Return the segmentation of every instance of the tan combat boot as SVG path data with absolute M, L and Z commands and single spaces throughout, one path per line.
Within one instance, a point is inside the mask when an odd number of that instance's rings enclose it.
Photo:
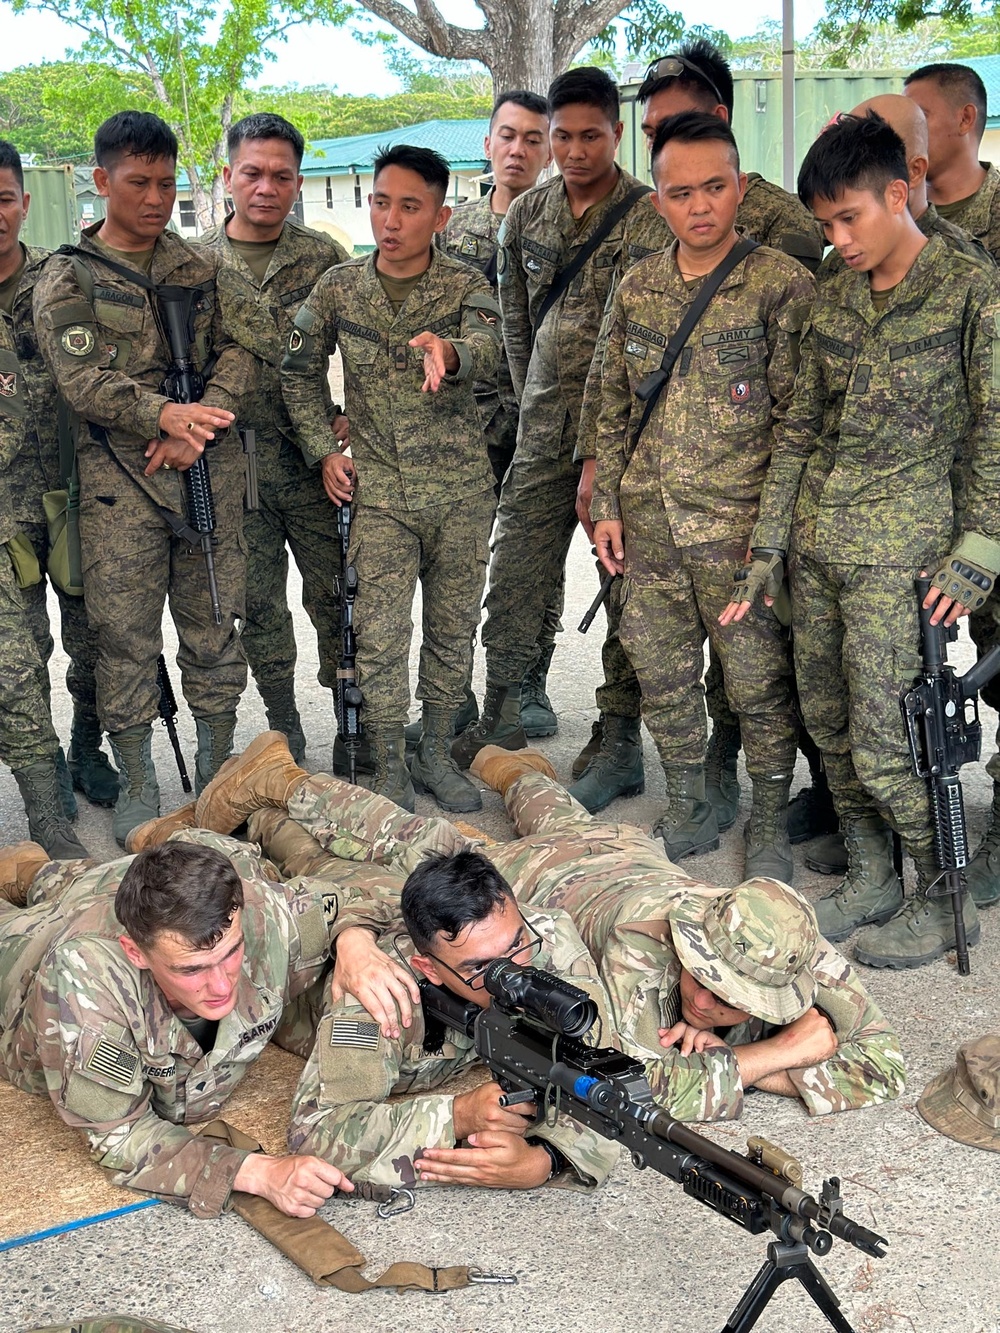
M 309 774 L 295 764 L 284 734 L 269 730 L 258 736 L 240 755 L 226 762 L 197 799 L 194 825 L 228 835 L 238 828 L 257 810 L 265 806 L 286 807 L 288 796 Z
M 136 826 L 126 834 L 125 843 L 126 852 L 136 853 L 148 847 L 158 846 L 166 842 L 173 833 L 179 830 L 196 826 L 196 801 L 192 800 L 178 809 L 168 814 Z
M 36 842 L 24 841 L 0 849 L 0 899 L 4 899 L 16 907 L 27 906 L 28 891 L 36 873 L 52 859 L 44 848 Z
M 283 877 L 330 875 L 336 871 L 338 860 L 327 852 L 304 828 L 290 817 L 285 810 L 272 806 L 259 809 L 252 814 L 248 822 L 248 834 L 251 840 L 259 845 L 266 856 L 275 863 Z
M 558 781 L 555 771 L 547 759 L 540 752 L 530 749 L 511 751 L 495 745 L 487 745 L 477 752 L 471 764 L 470 771 L 492 789 L 504 795 L 517 779 L 529 772 L 536 771 L 553 780 Z

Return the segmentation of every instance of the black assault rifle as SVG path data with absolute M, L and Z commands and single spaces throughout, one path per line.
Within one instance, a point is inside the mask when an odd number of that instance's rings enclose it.
M 615 578 L 620 576 L 605 571 L 598 592 L 582 619 L 577 630 L 582 634 L 587 633 L 599 609 L 609 597 L 612 584 Z
M 192 335 L 192 313 L 194 302 L 201 294 L 201 289 L 169 285 L 157 285 L 154 290 L 172 362 L 163 383 L 163 393 L 175 403 L 190 404 L 200 400 L 205 390 L 205 377 L 195 369 L 190 354 Z M 166 510 L 161 511 L 174 532 L 204 555 L 214 624 L 221 625 L 223 620 L 214 562 L 216 517 L 213 493 L 206 457 L 203 453 L 184 473 L 188 515 L 188 522 Z
M 357 782 L 357 757 L 362 738 L 361 708 L 363 703 L 363 695 L 356 682 L 356 639 L 353 620 L 354 604 L 358 586 L 358 575 L 355 567 L 348 558 L 352 517 L 351 505 L 344 501 L 337 510 L 337 524 L 341 558 L 341 572 L 338 578 L 338 591 L 340 599 L 342 648 L 337 673 L 336 705 L 338 733 L 346 748 L 348 759 L 348 779 L 353 784 Z
M 818 1200 L 801 1190 L 801 1166 L 788 1154 L 762 1140 L 750 1139 L 747 1156 L 722 1148 L 656 1106 L 641 1062 L 613 1049 L 586 1046 L 581 1040 L 598 1018 L 597 1006 L 583 990 L 547 973 L 499 958 L 486 969 L 485 984 L 494 1002 L 485 1010 L 425 981 L 420 982 L 427 1034 L 424 1047 L 433 1051 L 449 1027 L 474 1039 L 476 1051 L 514 1102 L 530 1092 L 542 1118 L 550 1106 L 627 1149 L 637 1170 L 648 1166 L 681 1185 L 685 1193 L 754 1234 L 773 1232 L 767 1259 L 730 1316 L 722 1333 L 749 1333 L 780 1283 L 796 1278 L 838 1333 L 853 1333 L 835 1295 L 808 1255 L 829 1253 L 835 1236 L 872 1257 L 884 1257 L 887 1240 L 843 1215 L 838 1177 L 825 1180 Z
M 958 774 L 962 765 L 980 759 L 982 729 L 978 714 L 977 694 L 1000 669 L 1000 645 L 993 647 L 966 673 L 959 677 L 947 661 L 947 645 L 957 638 L 958 626 L 931 625 L 934 608 L 924 610 L 923 603 L 932 585 L 928 576 L 916 579 L 921 629 L 922 667 L 919 678 L 901 692 L 900 702 L 915 774 L 929 781 L 934 829 L 934 851 L 941 874 L 928 891 L 951 896 L 955 924 L 957 969 L 961 975 L 969 975 L 970 967 L 963 911 L 965 885 L 963 872 L 970 860 L 962 787 Z
M 159 701 L 158 706 L 160 718 L 167 732 L 175 757 L 184 793 L 192 792 L 192 785 L 186 767 L 175 724 L 178 707 L 164 656 L 161 652 L 157 660 L 157 685 L 159 692 Z

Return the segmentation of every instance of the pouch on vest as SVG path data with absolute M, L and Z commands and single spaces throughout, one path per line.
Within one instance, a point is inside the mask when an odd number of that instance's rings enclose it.
M 42 576 L 40 565 L 31 542 L 24 533 L 19 533 L 5 543 L 13 568 L 17 584 L 20 589 L 25 590 L 41 582 Z
M 79 528 L 79 506 L 78 495 L 68 490 L 58 490 L 44 493 L 42 498 L 49 536 L 49 552 L 47 572 L 53 584 L 63 592 L 72 596 L 83 596 L 82 559 Z

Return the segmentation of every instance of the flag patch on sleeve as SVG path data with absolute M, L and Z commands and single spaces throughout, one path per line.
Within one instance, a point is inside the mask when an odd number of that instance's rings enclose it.
M 334 1047 L 350 1047 L 359 1049 L 376 1050 L 379 1044 L 380 1030 L 376 1022 L 344 1019 L 334 1019 L 332 1026 L 330 1045 Z
M 138 1069 L 139 1061 L 138 1055 L 121 1048 L 105 1038 L 100 1038 L 95 1046 L 86 1064 L 86 1068 L 124 1086 L 132 1082 Z

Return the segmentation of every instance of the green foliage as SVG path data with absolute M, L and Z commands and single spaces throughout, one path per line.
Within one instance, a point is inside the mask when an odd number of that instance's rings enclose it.
M 872 25 L 853 47 L 838 31 L 831 40 L 822 24 L 805 41 L 796 43 L 796 66 L 800 69 L 846 68 L 856 70 L 911 68 L 929 61 L 958 59 L 962 56 L 957 48 L 963 35 L 940 18 L 924 19 L 914 27 L 902 30 L 893 22 L 886 21 Z M 779 70 L 781 66 L 781 23 L 776 20 L 765 20 L 754 34 L 733 41 L 728 58 L 735 69 Z
M 33 154 L 39 161 L 86 162 L 91 159 L 93 135 L 100 122 L 123 105 L 152 110 L 157 104 L 149 79 L 138 75 L 124 74 L 103 64 L 66 61 L 21 67 L 0 75 L 0 136 L 10 139 L 23 155 Z
M 274 111 L 292 121 L 309 140 L 344 137 L 388 130 L 432 119 L 468 119 L 488 116 L 492 108 L 492 93 L 463 95 L 446 91 L 430 92 L 406 92 L 385 97 L 367 96 L 340 96 L 328 87 L 291 88 L 266 87 L 242 93 L 238 98 L 234 114 L 240 116 L 255 111 Z
M 928 19 L 941 21 L 944 53 L 923 51 L 912 63 L 922 63 L 934 59 L 960 59 L 964 56 L 992 54 L 997 50 L 997 7 L 992 4 L 984 5 L 973 0 L 827 0 L 827 13 L 814 30 L 813 39 L 828 50 L 827 66 L 855 67 L 855 60 L 865 48 L 876 50 L 880 32 L 916 32 Z M 888 62 L 883 54 L 879 62 L 884 67 Z

